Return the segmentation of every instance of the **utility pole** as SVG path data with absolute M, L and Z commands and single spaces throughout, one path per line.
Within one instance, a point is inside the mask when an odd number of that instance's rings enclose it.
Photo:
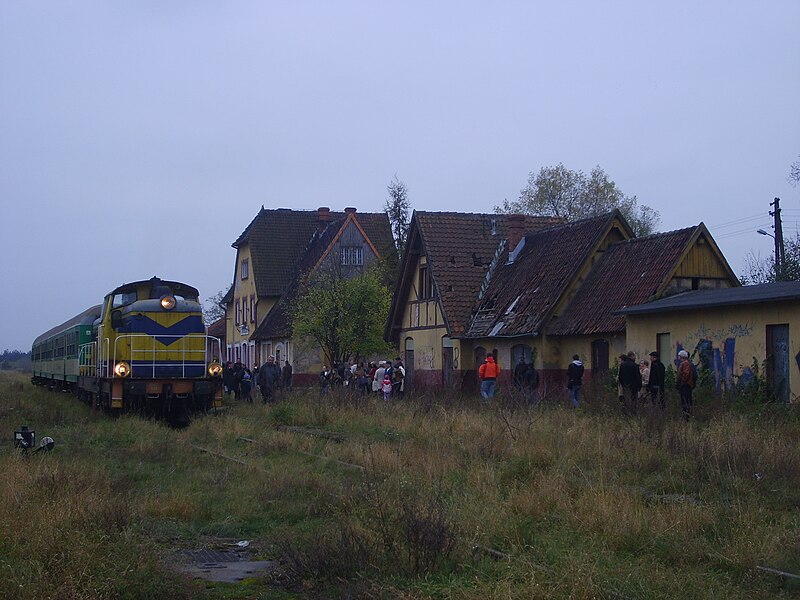
M 780 198 L 776 197 L 769 205 L 774 207 L 774 211 L 770 211 L 769 214 L 774 217 L 774 224 L 773 226 L 775 233 L 774 239 L 775 243 L 775 277 L 776 281 L 782 281 L 784 278 L 785 256 L 785 252 L 783 240 L 782 230 L 780 202 Z

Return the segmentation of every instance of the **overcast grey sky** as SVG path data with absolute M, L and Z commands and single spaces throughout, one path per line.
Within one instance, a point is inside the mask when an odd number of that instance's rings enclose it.
M 235 253 L 230 245 L 261 207 L 381 210 L 388 182 L 395 174 L 408 185 L 412 205 L 417 209 L 489 212 L 505 198 L 516 198 L 530 171 L 559 163 L 587 171 L 599 163 L 622 190 L 661 212 L 661 231 L 706 222 L 738 274 L 750 249 L 768 257 L 773 241 L 754 232 L 769 225 L 769 201 L 781 196 L 787 234 L 800 222 L 800 189 L 788 185 L 789 166 L 800 154 L 800 2 L 792 0 L 693 2 L 358 2 L 62 1 L 8 0 L 0 3 L 0 199 L 2 203 L 0 348 L 28 349 L 35 336 L 97 302 L 119 284 L 156 275 L 191 283 L 208 297 L 230 284 Z

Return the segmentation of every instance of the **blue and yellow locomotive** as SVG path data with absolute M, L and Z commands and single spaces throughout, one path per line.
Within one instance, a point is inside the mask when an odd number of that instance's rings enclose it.
M 189 413 L 220 407 L 222 402 L 221 364 L 209 360 L 215 343 L 219 354 L 219 340 L 206 335 L 197 289 L 185 284 L 155 278 L 131 283 L 119 287 L 107 295 L 102 304 L 91 308 L 36 338 L 32 347 L 33 383 L 72 391 L 92 404 L 112 410 L 127 410 L 156 415 L 174 421 L 186 421 Z

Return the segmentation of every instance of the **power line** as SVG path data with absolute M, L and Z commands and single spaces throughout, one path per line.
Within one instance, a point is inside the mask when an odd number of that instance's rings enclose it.
M 743 224 L 743 223 L 755 220 L 760 220 L 765 218 L 765 214 L 761 213 L 760 214 L 744 217 L 731 221 L 717 225 L 709 225 L 709 227 L 713 227 L 715 229 L 721 229 Z

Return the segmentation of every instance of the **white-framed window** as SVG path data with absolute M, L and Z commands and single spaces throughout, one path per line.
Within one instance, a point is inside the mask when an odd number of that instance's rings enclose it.
M 247 322 L 248 324 L 248 305 L 247 298 L 243 298 L 242 301 L 242 323 L 246 324 Z
M 241 279 L 243 280 L 248 279 L 249 275 L 249 259 L 246 258 L 241 261 L 241 266 L 240 270 L 241 274 Z
M 238 325 L 241 323 L 241 307 L 240 300 L 236 298 L 235 305 L 235 324 Z
M 252 323 L 256 323 L 255 301 L 255 295 L 251 295 L 250 298 L 250 319 Z
M 363 247 L 359 246 L 341 246 L 341 264 L 348 266 L 352 265 L 357 266 L 363 265 Z

